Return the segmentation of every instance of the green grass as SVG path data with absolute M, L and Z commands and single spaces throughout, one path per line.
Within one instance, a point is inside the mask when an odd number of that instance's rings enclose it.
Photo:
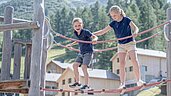
M 55 58 L 55 57 L 59 57 L 61 55 L 65 53 L 65 49 L 50 49 L 48 52 L 47 62 L 48 61 L 49 61 Z
M 161 91 L 160 87 L 155 86 L 155 87 L 150 88 L 146 90 L 141 91 L 140 93 L 135 96 L 166 96 L 164 95 L 160 95 Z
M 48 62 L 53 59 L 59 56 L 60 56 L 60 55 L 65 53 L 65 49 L 51 49 L 48 51 L 47 62 Z M 23 55 L 21 58 L 21 67 L 20 71 L 21 73 L 20 72 L 21 80 L 24 76 L 24 61 L 25 57 Z M 14 66 L 14 58 L 12 58 L 11 61 L 11 66 L 10 73 L 13 74 Z M 0 61 L 0 66 L 1 68 L 2 61 Z

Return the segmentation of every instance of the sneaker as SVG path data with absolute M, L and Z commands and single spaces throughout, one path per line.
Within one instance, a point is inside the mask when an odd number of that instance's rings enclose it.
M 121 83 L 118 89 L 125 89 L 126 87 L 124 83 Z
M 137 86 L 142 86 L 146 85 L 146 82 L 145 82 L 141 80 L 140 79 L 137 83 Z
M 84 85 L 80 87 L 80 90 L 89 89 L 91 88 L 87 85 Z
M 79 87 L 82 85 L 77 82 L 76 82 L 73 84 L 68 86 L 72 88 Z

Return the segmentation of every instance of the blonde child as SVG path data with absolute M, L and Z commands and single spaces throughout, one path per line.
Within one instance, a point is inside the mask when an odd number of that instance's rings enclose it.
M 114 30 L 116 38 L 121 38 L 129 36 L 134 35 L 134 37 L 136 36 L 139 30 L 138 28 L 128 16 L 127 18 L 123 10 L 118 6 L 112 6 L 109 10 L 109 14 L 110 16 L 113 20 L 108 26 L 103 29 L 96 32 L 94 34 L 98 36 L 101 35 L 102 35 L 108 32 L 112 29 Z M 146 83 L 140 79 L 141 77 L 140 69 L 137 57 L 136 49 L 136 45 L 135 41 L 133 37 L 130 38 L 122 40 L 118 40 L 118 53 L 120 64 L 120 79 L 121 85 L 120 83 L 119 89 L 121 89 L 125 87 L 125 64 L 126 55 L 129 55 L 131 59 L 132 64 L 134 69 L 135 76 L 137 81 L 137 85 L 140 86 Z M 131 31 L 132 29 L 134 32 L 133 34 Z

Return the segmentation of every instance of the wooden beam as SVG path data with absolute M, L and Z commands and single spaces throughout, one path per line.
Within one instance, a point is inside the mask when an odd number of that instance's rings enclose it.
M 28 94 L 29 89 L 27 88 L 19 88 L 17 89 L 9 89 L 1 90 L 0 88 L 0 93 L 17 93 Z
M 15 23 L 24 22 L 32 22 L 30 20 L 26 20 L 22 19 L 13 18 L 13 22 Z M 0 22 L 4 22 L 4 16 L 0 16 Z
M 171 41 L 169 41 L 167 43 L 167 79 L 170 80 L 171 80 Z M 171 96 L 171 83 L 167 82 L 167 96 Z M 170 39 L 168 40 L 171 40 L 171 24 L 169 24 L 168 27 L 169 27 L 167 31 L 168 35 L 167 33 L 167 37 Z M 168 9 L 167 10 L 167 20 L 171 20 L 171 8 L 170 8 Z
M 42 59 L 43 43 L 44 26 L 45 19 L 44 6 L 44 0 L 34 0 L 33 6 L 34 12 L 34 21 L 38 21 L 40 25 L 40 28 L 38 29 L 33 29 L 33 32 L 34 30 L 32 37 L 33 35 L 32 40 L 32 45 L 31 60 L 32 58 L 31 63 L 31 69 L 30 74 L 31 72 L 30 77 L 31 83 L 28 96 L 40 96 L 40 91 L 41 93 L 40 89 L 41 79 L 41 70 L 45 70 L 43 69 L 41 69 Z
M 7 24 L 0 25 L 0 32 L 10 30 L 23 29 L 37 28 L 39 28 L 39 26 L 38 22 L 23 22 L 19 23 Z
M 26 44 L 33 44 L 31 43 L 32 41 L 31 40 L 27 40 L 19 39 L 13 39 L 13 42 L 14 44 L 17 43 L 25 45 Z
M 31 55 L 32 45 L 30 44 L 26 44 L 25 56 L 24 69 L 25 69 L 24 72 L 24 79 L 29 79 L 30 77 L 30 73 L 31 59 Z
M 14 62 L 13 66 L 14 64 L 13 69 L 13 77 L 12 78 L 13 80 L 20 79 L 20 75 L 21 71 L 20 73 L 21 63 L 22 49 L 22 44 L 16 43 L 14 45 Z
M 3 43 L 2 54 L 3 52 L 2 57 L 1 73 L 1 80 L 9 80 L 10 78 L 10 72 L 11 62 L 12 46 L 12 33 L 11 31 L 7 31 L 3 33 Z M 5 16 L 5 21 L 4 19 L 5 24 L 11 24 L 13 21 L 12 22 L 13 14 L 12 14 L 14 11 L 13 7 L 9 6 L 5 8 L 5 14 L 4 12 Z
M 1 81 L 0 84 L 0 92 L 15 93 L 21 93 L 25 94 L 28 93 L 29 88 L 30 84 L 30 81 L 28 80 L 4 80 L 6 81 Z

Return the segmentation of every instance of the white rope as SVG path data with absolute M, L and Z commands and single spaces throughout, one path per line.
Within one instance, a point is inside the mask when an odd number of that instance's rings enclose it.
M 54 37 L 52 33 L 50 33 L 50 43 L 48 47 L 47 46 L 47 50 L 50 50 L 51 49 L 53 45 Z
M 170 41 L 168 37 L 167 36 L 167 28 L 169 27 L 166 27 L 170 24 L 166 24 L 165 26 L 164 24 L 164 30 L 163 34 L 164 32 L 164 37 L 166 41 Z
M 48 31 L 44 36 L 44 40 L 46 37 L 47 39 L 49 35 L 52 28 L 51 29 L 50 21 L 48 17 L 45 18 L 45 23 L 48 27 Z

